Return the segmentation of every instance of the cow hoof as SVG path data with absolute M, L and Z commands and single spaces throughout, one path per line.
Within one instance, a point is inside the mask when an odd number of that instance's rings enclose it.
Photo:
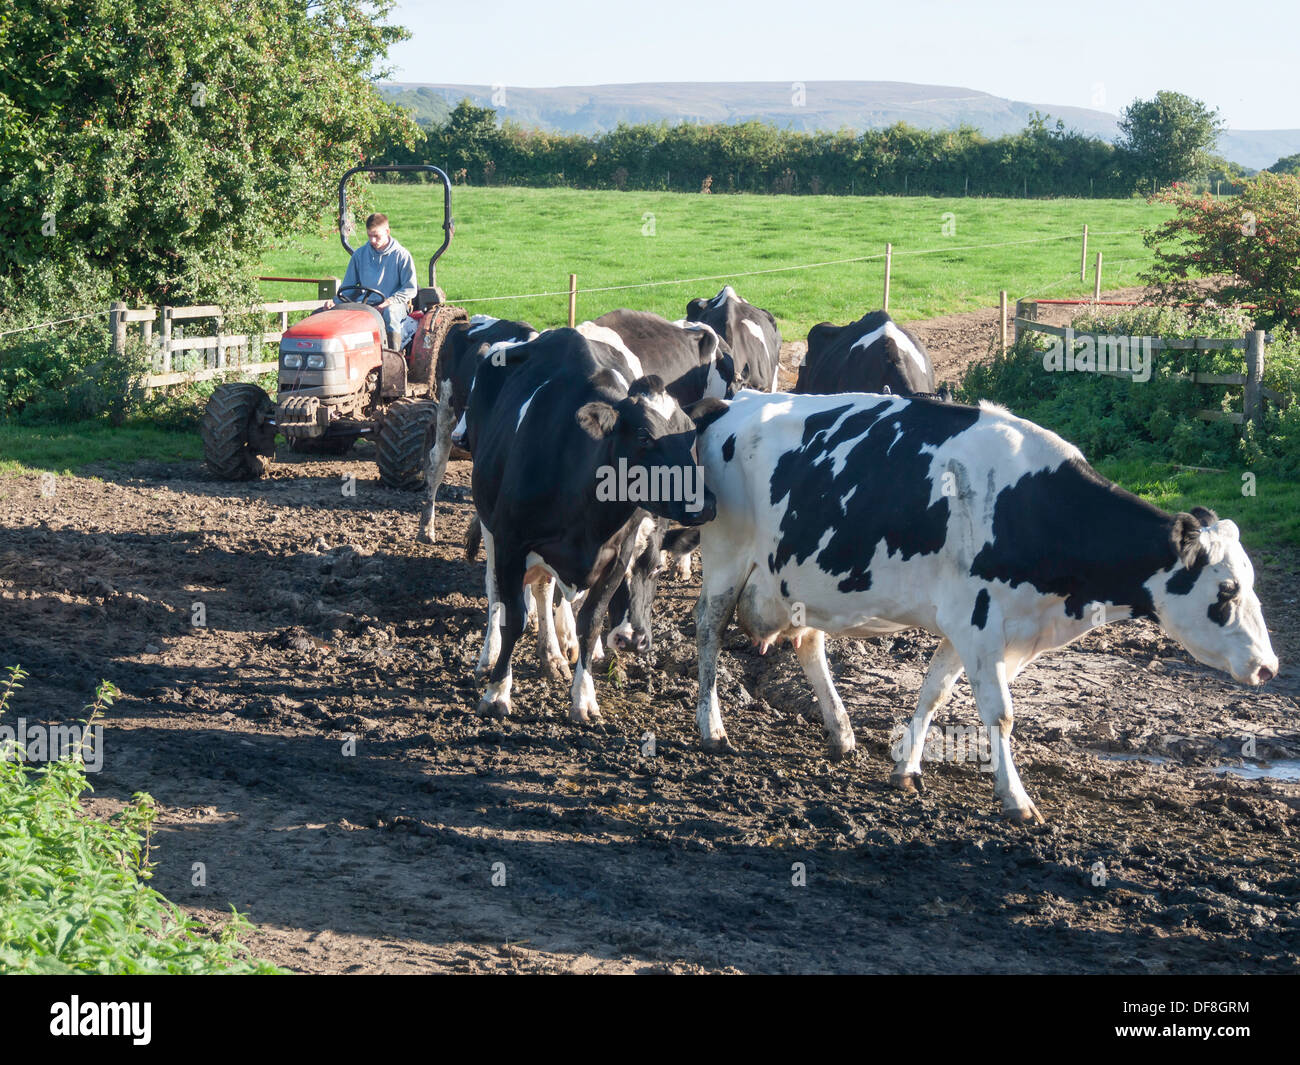
M 737 750 L 731 743 L 725 734 L 716 739 L 702 738 L 702 748 L 706 753 L 728 755 L 736 754 Z
M 921 773 L 909 773 L 897 771 L 891 774 L 890 785 L 904 791 L 920 793 L 924 792 L 924 785 Z
M 847 744 L 831 743 L 828 748 L 828 756 L 831 761 L 836 762 L 851 760 L 855 757 L 856 743 L 850 740 Z
M 595 725 L 600 723 L 602 719 L 598 711 L 571 711 L 569 715 L 569 719 L 572 724 L 586 726 Z
M 1046 821 L 1033 802 L 1029 800 L 1027 808 L 1013 807 L 1004 807 L 1002 815 L 1008 822 L 1019 825 L 1042 824 Z
M 546 679 L 552 682 L 571 682 L 572 674 L 568 663 L 563 657 L 547 656 L 542 660 L 542 672 Z
M 417 534 L 416 540 L 420 543 L 431 544 L 435 542 L 434 538 L 427 529 L 421 529 Z
M 509 713 L 509 705 L 501 700 L 491 700 L 484 698 L 479 701 L 475 714 L 481 717 L 503 720 L 507 718 Z

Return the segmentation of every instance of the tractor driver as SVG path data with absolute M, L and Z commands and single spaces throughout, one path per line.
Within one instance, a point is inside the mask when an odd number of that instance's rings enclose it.
M 340 288 L 345 290 L 351 285 L 360 284 L 385 294 L 386 298 L 376 305 L 381 312 L 387 327 L 390 343 L 402 350 L 416 331 L 417 323 L 407 315 L 408 302 L 416 296 L 418 288 L 413 257 L 391 234 L 387 215 L 373 212 L 366 220 L 368 242 L 353 253 Z M 363 291 L 357 298 L 371 302 L 374 297 Z M 334 301 L 327 301 L 324 308 L 334 307 Z

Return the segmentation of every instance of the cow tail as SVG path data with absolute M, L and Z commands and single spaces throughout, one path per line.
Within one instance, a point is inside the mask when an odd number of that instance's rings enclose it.
M 465 558 L 471 562 L 476 561 L 481 540 L 481 524 L 479 518 L 476 514 L 472 519 L 467 531 L 465 543 Z

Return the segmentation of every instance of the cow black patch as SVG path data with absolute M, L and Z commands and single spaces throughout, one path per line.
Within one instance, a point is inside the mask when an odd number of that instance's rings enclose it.
M 780 583 L 780 589 L 782 597 L 787 598 L 789 597 L 789 592 L 787 580 L 782 579 Z
M 734 458 L 736 437 L 733 433 L 724 443 L 722 449 L 722 455 L 725 461 L 730 461 Z
M 976 628 L 982 630 L 987 622 L 990 599 L 987 589 L 980 589 L 976 599 L 971 618 L 971 624 Z
M 871 588 L 870 560 L 882 539 L 890 555 L 899 552 L 903 558 L 938 552 L 945 544 L 950 502 L 944 496 L 931 504 L 930 454 L 923 452 L 970 428 L 980 417 L 979 409 L 921 401 L 899 404 L 895 399 L 867 405 L 841 404 L 806 417 L 800 446 L 779 456 L 770 481 L 770 503 L 775 506 L 788 498 L 775 554 L 769 556 L 769 567 L 774 573 L 793 559 L 802 564 L 816 552 L 816 563 L 824 572 L 843 576 L 837 587 L 844 593 Z M 834 470 L 836 451 L 841 451 L 838 475 Z M 828 528 L 833 531 L 825 546 L 820 546 Z
M 1185 595 L 1190 594 L 1198 577 L 1208 562 L 1208 553 L 1202 548 L 1197 554 L 1195 560 L 1192 565 L 1184 568 L 1172 576 L 1166 583 L 1166 591 L 1175 595 Z
M 1089 601 L 1128 605 L 1135 615 L 1156 620 L 1152 599 L 1144 584 L 1158 571 L 1170 568 L 1178 560 L 1171 538 L 1173 519 L 1166 513 L 1112 484 L 1079 459 L 1071 459 L 1055 469 L 1028 474 L 998 494 L 993 517 L 993 537 L 974 558 L 970 575 L 989 581 L 1002 581 L 1014 587 L 1025 581 L 1042 594 L 1064 597 L 1066 614 L 1080 620 Z

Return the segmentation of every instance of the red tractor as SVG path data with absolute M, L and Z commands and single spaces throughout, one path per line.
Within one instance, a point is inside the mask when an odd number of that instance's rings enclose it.
M 264 477 L 274 456 L 277 432 L 294 452 L 343 456 L 363 436 L 373 437 L 381 482 L 392 487 L 411 490 L 423 487 L 436 410 L 433 377 L 439 349 L 454 322 L 467 320 L 464 310 L 445 304 L 445 294 L 436 286 L 436 262 L 450 244 L 455 229 L 451 214 L 451 185 L 446 174 L 436 166 L 422 165 L 357 166 L 346 172 L 339 183 L 339 234 L 349 255 L 346 184 L 355 173 L 431 172 L 443 183 L 444 239 L 428 263 L 428 287 L 420 288 L 409 314 L 417 321 L 416 332 L 404 349 L 388 331 L 376 305 L 386 295 L 359 284 L 339 289 L 334 309 L 317 311 L 285 331 L 280 342 L 277 395 L 275 402 L 255 383 L 233 383 L 220 385 L 209 399 L 202 422 L 205 461 L 224 480 L 244 480 Z

